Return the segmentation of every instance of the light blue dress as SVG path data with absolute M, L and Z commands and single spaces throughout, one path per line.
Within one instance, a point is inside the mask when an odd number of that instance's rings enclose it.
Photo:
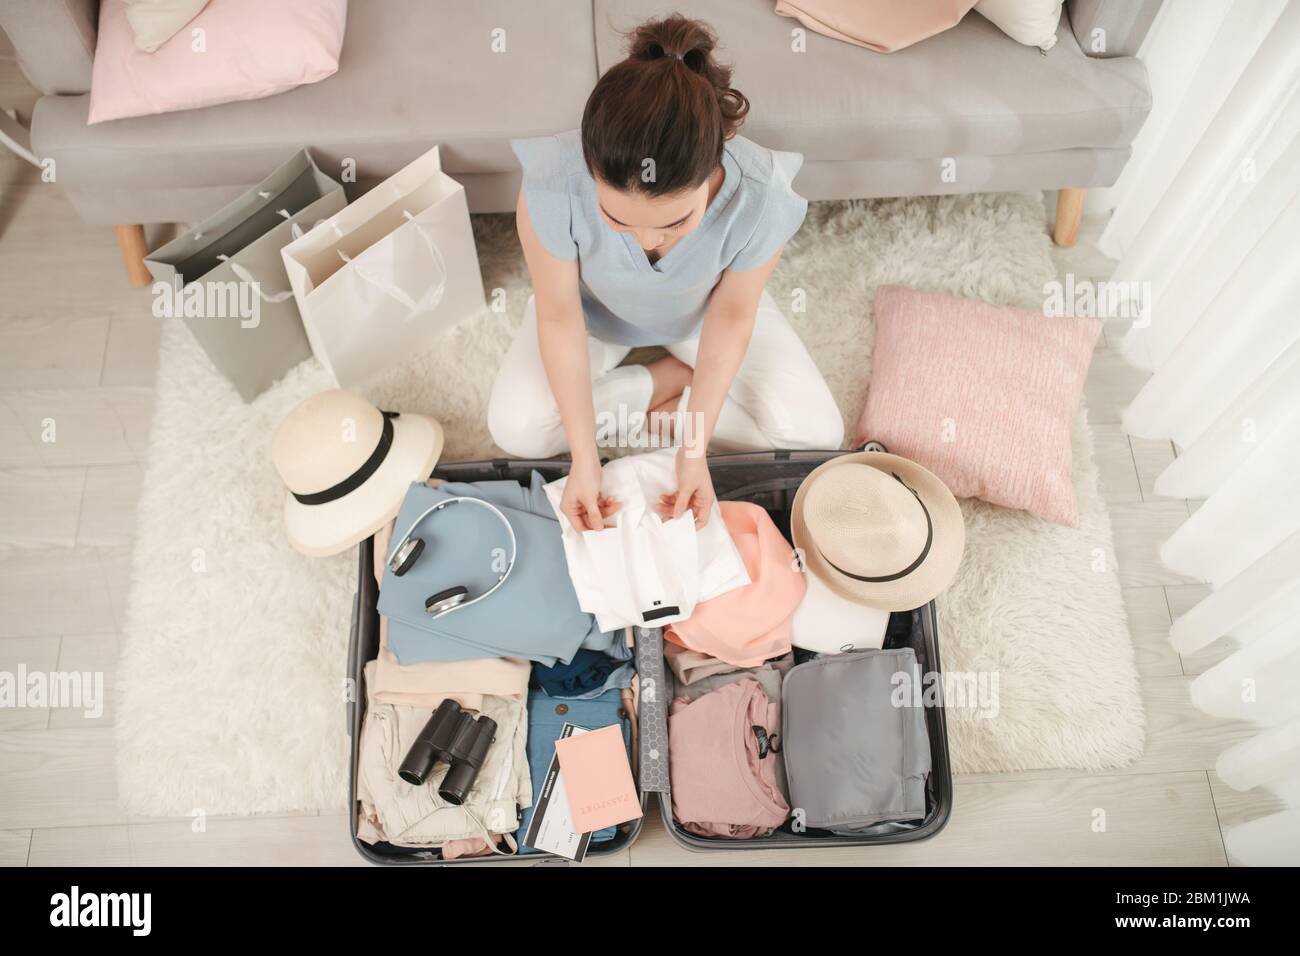
M 698 337 L 708 297 L 724 270 L 749 271 L 763 265 L 797 231 L 805 215 L 808 202 L 794 192 L 791 184 L 803 161 L 801 154 L 768 150 L 741 136 L 734 137 L 724 145 L 722 164 L 726 176 L 696 229 L 681 238 L 658 262 L 652 264 L 632 233 L 615 231 L 601 218 L 593 179 L 583 160 L 579 130 L 511 142 L 524 170 L 523 192 L 530 220 L 544 247 L 555 257 L 579 262 L 582 301 L 588 332 L 599 341 L 628 346 L 666 345 Z

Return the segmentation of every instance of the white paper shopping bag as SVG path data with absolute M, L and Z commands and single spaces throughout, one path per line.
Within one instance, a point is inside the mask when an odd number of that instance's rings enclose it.
M 312 350 L 342 388 L 360 385 L 412 355 L 432 347 L 439 335 L 456 323 L 486 307 L 463 186 L 442 172 L 437 146 L 283 249 L 282 256 Z

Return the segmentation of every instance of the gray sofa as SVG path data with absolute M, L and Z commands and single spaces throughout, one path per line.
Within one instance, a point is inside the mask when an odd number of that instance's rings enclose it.
M 0 25 L 10 36 L 27 77 L 44 94 L 32 113 L 31 144 L 36 155 L 56 160 L 58 181 L 88 224 L 126 224 L 196 221 L 245 190 L 301 145 L 310 146 L 323 169 L 337 172 L 345 159 L 355 160 L 360 188 L 389 175 L 437 142 L 445 169 L 465 185 L 474 212 L 512 210 L 520 172 L 507 140 L 575 127 L 597 75 L 621 57 L 619 30 L 673 9 L 711 21 L 736 68 L 734 82 L 754 104 L 744 134 L 766 146 L 802 152 L 807 159 L 795 186 L 810 199 L 866 197 L 1061 188 L 1081 204 L 1083 188 L 1114 183 L 1151 105 L 1146 70 L 1134 55 L 1159 6 L 1158 0 L 1067 0 L 1055 47 L 1045 55 L 1014 42 L 973 11 L 955 28 L 891 55 L 880 54 L 809 32 L 806 52 L 793 52 L 790 32 L 800 24 L 774 14 L 771 0 L 353 0 L 339 72 L 325 81 L 270 98 L 86 126 L 98 4 L 95 0 L 0 0 Z M 492 52 L 491 30 L 505 29 L 506 52 Z M 1105 31 L 1105 52 L 1087 55 L 1097 30 Z

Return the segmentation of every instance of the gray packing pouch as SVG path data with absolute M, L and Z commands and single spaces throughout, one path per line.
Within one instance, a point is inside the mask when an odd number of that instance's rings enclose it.
M 249 191 L 148 256 L 145 263 L 153 277 L 167 286 L 155 289 L 155 316 L 182 318 L 201 346 L 246 402 L 254 399 L 296 364 L 311 356 L 311 350 L 279 250 L 319 221 L 335 215 L 347 204 L 342 185 L 320 171 L 304 148 Z
M 912 648 L 876 650 L 818 658 L 791 668 L 783 683 L 782 745 L 793 813 L 808 826 L 845 835 L 855 834 L 881 823 L 922 820 L 926 812 L 925 784 L 932 765 L 924 710 L 913 691 L 921 686 L 917 659 Z

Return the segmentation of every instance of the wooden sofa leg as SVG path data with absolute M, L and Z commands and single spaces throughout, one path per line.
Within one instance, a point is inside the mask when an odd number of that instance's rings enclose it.
M 116 235 L 131 286 L 138 288 L 151 284 L 152 278 L 143 260 L 148 253 L 143 225 L 139 224 L 116 225 Z
M 1063 188 L 1059 190 L 1055 223 L 1053 234 L 1054 242 L 1060 247 L 1072 247 L 1076 242 L 1087 192 L 1087 188 Z

